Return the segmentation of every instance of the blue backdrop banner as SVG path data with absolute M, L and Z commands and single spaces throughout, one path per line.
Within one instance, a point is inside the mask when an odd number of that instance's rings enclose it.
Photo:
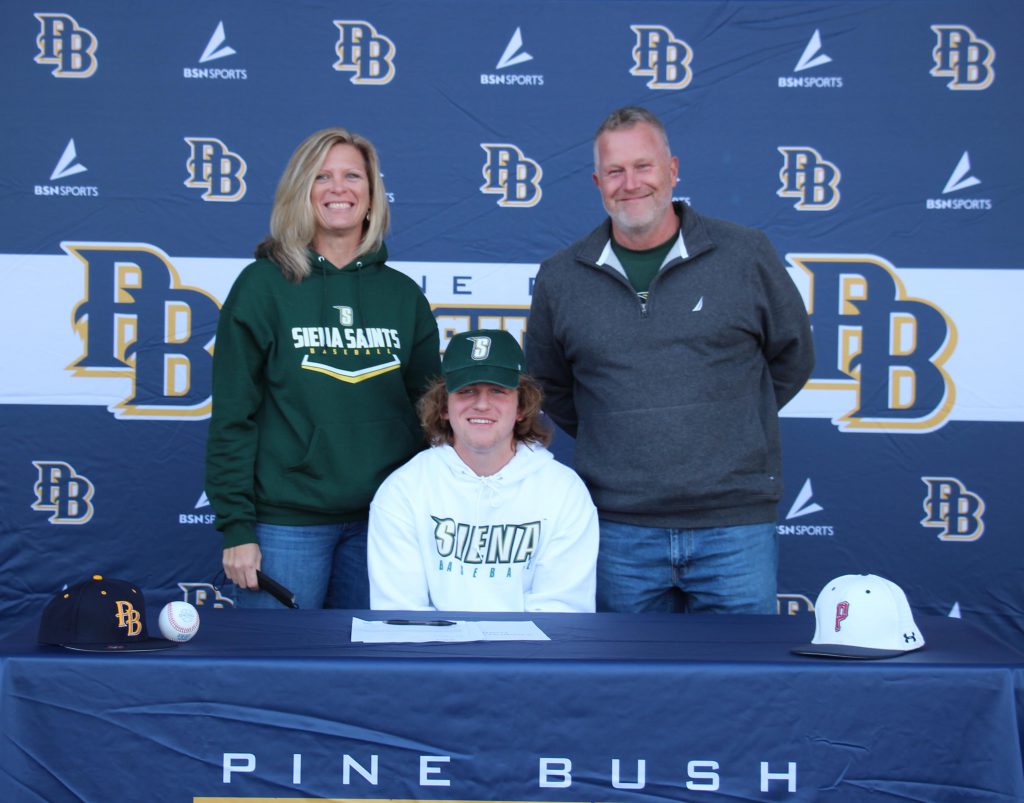
M 1013 0 L 913 2 L 617 2 L 613 0 L 303 2 L 39 3 L 9 0 L 0 12 L 3 181 L 0 185 L 0 460 L 0 633 L 36 614 L 55 589 L 96 572 L 135 580 L 151 595 L 207 605 L 232 604 L 215 585 L 221 545 L 203 489 L 204 446 L 211 405 L 210 370 L 219 305 L 267 229 L 274 189 L 290 153 L 311 131 L 340 124 L 371 139 L 379 150 L 394 220 L 387 242 L 395 266 L 419 282 L 434 308 L 444 345 L 454 331 L 499 326 L 523 338 L 538 262 L 592 229 L 604 215 L 593 181 L 592 133 L 611 109 L 628 104 L 646 105 L 663 119 L 680 166 L 678 196 L 699 211 L 766 230 L 806 301 L 814 331 L 818 365 L 808 385 L 783 412 L 786 492 L 779 509 L 781 612 L 806 611 L 829 578 L 868 571 L 897 581 L 918 611 L 967 618 L 1003 639 L 1024 646 L 1024 553 L 1020 520 L 1024 465 L 1024 370 L 1011 348 L 1024 338 L 1024 266 L 1021 262 L 1024 7 Z M 572 441 L 560 436 L 556 454 L 571 464 Z

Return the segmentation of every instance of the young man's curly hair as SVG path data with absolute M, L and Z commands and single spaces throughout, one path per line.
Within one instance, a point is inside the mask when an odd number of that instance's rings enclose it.
M 543 392 L 538 382 L 527 374 L 521 374 L 518 389 L 518 414 L 520 419 L 516 422 L 513 432 L 513 440 L 517 442 L 536 443 L 547 446 L 553 438 L 552 428 L 541 416 L 541 406 L 543 399 Z M 417 409 L 421 426 L 431 445 L 454 444 L 454 434 L 450 423 L 446 416 L 449 395 L 443 378 L 437 377 L 417 403 Z

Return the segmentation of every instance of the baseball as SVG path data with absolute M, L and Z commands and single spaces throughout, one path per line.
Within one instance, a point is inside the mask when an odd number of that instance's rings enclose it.
M 188 642 L 198 631 L 200 621 L 198 612 L 194 606 L 184 601 L 173 601 L 166 604 L 160 612 L 158 623 L 161 634 L 168 640 L 178 642 Z

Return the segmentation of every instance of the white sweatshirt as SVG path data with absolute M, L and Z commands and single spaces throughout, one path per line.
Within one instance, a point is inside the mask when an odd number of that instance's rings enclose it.
M 590 612 L 595 611 L 595 573 L 599 539 L 597 512 L 581 479 L 540 445 L 518 444 L 515 456 L 499 473 L 485 478 L 475 474 L 448 444 L 426 450 L 392 473 L 379 488 L 370 507 L 368 549 L 371 609 L 383 610 L 421 610 L 507 612 L 525 611 Z

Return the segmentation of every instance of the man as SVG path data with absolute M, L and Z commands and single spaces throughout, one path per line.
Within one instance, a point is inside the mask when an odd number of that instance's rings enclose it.
M 764 233 L 702 215 L 671 199 L 679 168 L 660 120 L 644 108 L 628 107 L 613 112 L 598 129 L 594 142 L 595 180 L 609 219 L 586 237 L 542 263 L 536 279 L 526 339 L 529 370 L 543 385 L 549 417 L 576 439 L 575 463 L 599 510 L 601 531 L 597 581 L 597 610 L 630 612 L 671 610 L 774 613 L 777 569 L 776 509 L 782 490 L 778 411 L 801 389 L 813 368 L 813 348 L 807 312 L 797 290 Z
M 581 479 L 544 449 L 552 433 L 539 419 L 543 392 L 535 381 L 522 373 L 525 358 L 514 336 L 501 330 L 480 330 L 454 335 L 445 351 L 441 378 L 436 380 L 419 402 L 420 423 L 433 446 L 397 470 L 381 485 L 370 507 L 368 546 L 371 609 L 397 610 L 518 611 L 594 611 L 598 535 L 597 512 Z

